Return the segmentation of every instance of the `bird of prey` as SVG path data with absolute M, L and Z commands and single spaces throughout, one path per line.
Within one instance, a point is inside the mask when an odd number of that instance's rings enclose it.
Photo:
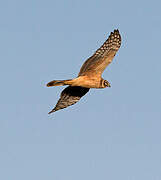
M 111 63 L 116 53 L 120 47 L 121 43 L 121 36 L 119 32 L 119 30 L 114 30 L 110 35 L 108 38 L 100 48 L 90 57 L 83 64 L 77 77 L 73 79 L 63 80 L 54 80 L 48 83 L 47 87 L 55 86 L 59 86 L 70 85 L 64 89 L 61 93 L 60 98 L 57 103 L 55 107 L 49 113 L 49 114 L 54 112 L 72 105 L 78 102 L 82 96 L 83 96 L 88 92 L 90 88 L 103 88 L 110 87 L 110 83 L 106 80 L 104 80 L 101 76 L 106 67 Z

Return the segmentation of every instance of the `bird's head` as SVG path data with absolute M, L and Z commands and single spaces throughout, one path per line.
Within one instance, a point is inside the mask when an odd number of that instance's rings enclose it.
M 112 86 L 110 84 L 107 80 L 103 80 L 102 82 L 102 86 L 103 88 L 110 87 Z

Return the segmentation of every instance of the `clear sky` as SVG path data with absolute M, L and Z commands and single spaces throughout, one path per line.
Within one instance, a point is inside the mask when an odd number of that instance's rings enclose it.
M 0 107 L 0 180 L 113 180 L 161 180 L 161 34 L 161 1 L 155 1 L 137 0 L 133 1 L 125 0 L 120 1 L 96 0 L 62 0 L 57 1 L 53 0 L 29 0 L 25 1 L 19 0 L 6 0 L 0 2 L 0 80 L 1 84 Z M 54 79 L 66 79 L 76 77 L 83 62 L 98 49 L 116 27 L 122 35 L 122 45 L 114 60 L 103 73 L 103 77 L 109 81 L 112 87 L 100 90 L 92 90 L 75 105 L 50 115 L 46 114 L 55 106 L 63 87 L 46 88 L 45 84 Z

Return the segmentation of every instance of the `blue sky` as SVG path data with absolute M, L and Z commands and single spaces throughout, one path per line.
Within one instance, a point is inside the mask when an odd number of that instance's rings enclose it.
M 24 1 L 16 0 L 12 1 L 7 0 L 0 2 L 0 57 L 1 61 L 0 72 L 1 87 L 0 106 L 1 111 L 0 132 L 0 170 L 1 168 L 0 179 L 7 180 L 45 180 L 80 180 L 85 179 L 100 180 L 161 180 L 161 174 L 161 57 L 161 22 L 160 1 L 138 1 L 121 1 L 93 0 L 71 1 L 32 0 Z M 122 45 L 114 60 L 103 73 L 103 78 L 108 80 L 112 87 L 100 90 L 92 90 L 75 105 L 50 115 L 46 114 L 55 106 L 63 87 L 46 88 L 44 84 L 54 79 L 66 79 L 76 77 L 83 62 L 94 53 L 107 38 L 112 30 L 119 28 L 122 38 Z

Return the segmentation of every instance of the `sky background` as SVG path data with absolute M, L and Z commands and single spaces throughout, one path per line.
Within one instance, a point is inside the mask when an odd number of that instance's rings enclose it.
M 5 180 L 96 180 L 161 180 L 161 174 L 161 10 L 161 1 L 157 0 L 150 1 L 142 0 L 129 1 L 87 0 L 76 1 L 72 0 L 44 0 L 6 0 L 0 2 L 0 80 L 1 84 L 0 107 L 0 179 Z M 96 51 L 108 37 L 111 31 L 118 28 L 122 37 L 122 45 L 114 59 L 103 74 L 103 78 L 108 80 L 112 87 L 100 90 L 92 90 L 75 105 L 50 115 L 46 114 L 55 106 L 63 87 L 46 88 L 45 84 L 54 79 L 66 79 L 76 77 L 83 62 Z

